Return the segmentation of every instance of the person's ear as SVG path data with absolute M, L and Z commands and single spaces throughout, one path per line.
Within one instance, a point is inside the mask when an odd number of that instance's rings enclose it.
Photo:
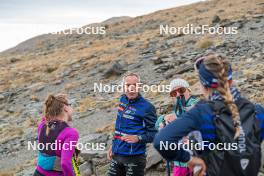
M 68 112 L 68 107 L 66 106 L 64 106 L 64 111 L 67 112 Z

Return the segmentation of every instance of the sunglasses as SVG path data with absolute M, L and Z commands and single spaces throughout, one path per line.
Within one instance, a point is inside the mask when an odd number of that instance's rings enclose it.
M 180 94 L 180 95 L 185 93 L 187 89 L 183 87 L 181 88 L 180 88 L 173 90 L 170 94 L 171 97 L 177 97 L 178 94 Z

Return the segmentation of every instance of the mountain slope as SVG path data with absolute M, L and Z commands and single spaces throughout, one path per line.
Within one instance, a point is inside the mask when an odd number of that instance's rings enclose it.
M 170 80 L 176 77 L 186 78 L 190 82 L 194 94 L 199 94 L 198 87 L 198 80 L 193 70 L 193 59 L 211 50 L 225 54 L 229 57 L 234 67 L 234 75 L 237 85 L 244 95 L 256 102 L 264 103 L 263 87 L 264 83 L 264 73 L 263 69 L 264 59 L 264 35 L 263 31 L 264 23 L 264 4 L 262 0 L 235 0 L 231 2 L 226 0 L 215 0 L 202 2 L 180 7 L 163 10 L 134 18 L 123 17 L 110 19 L 102 23 L 91 24 L 83 27 L 96 26 L 102 26 L 106 28 L 106 35 L 88 35 L 84 34 L 60 35 L 48 34 L 35 37 L 24 42 L 15 47 L 4 52 L 0 53 L 0 119 L 1 123 L 0 146 L 0 170 L 10 170 L 19 171 L 34 164 L 33 156 L 37 153 L 25 150 L 27 141 L 34 140 L 36 133 L 36 125 L 42 111 L 42 106 L 47 94 L 62 92 L 67 93 L 73 102 L 76 110 L 74 118 L 74 126 L 79 130 L 82 137 L 90 133 L 112 131 L 111 126 L 115 118 L 116 107 L 120 93 L 102 93 L 94 92 L 94 83 L 114 84 L 120 82 L 127 71 L 138 72 L 141 76 L 144 83 L 151 84 L 168 84 Z M 168 35 L 159 33 L 160 24 L 172 26 L 185 26 L 190 23 L 195 26 L 204 25 L 234 27 L 238 27 L 238 35 Z M 166 93 L 150 92 L 143 94 L 154 103 L 159 113 L 166 112 L 171 101 Z M 216 20 L 218 16 L 221 20 Z

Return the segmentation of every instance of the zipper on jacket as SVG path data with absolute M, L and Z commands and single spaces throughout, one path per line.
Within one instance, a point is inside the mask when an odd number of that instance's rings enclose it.
M 123 115 L 126 111 L 128 108 L 130 104 L 129 102 L 121 114 L 121 117 L 119 125 L 119 129 L 121 129 L 121 122 L 123 122 Z M 120 145 L 122 141 L 120 140 L 118 140 L 118 147 Z M 132 150 L 132 145 L 131 147 L 131 152 Z

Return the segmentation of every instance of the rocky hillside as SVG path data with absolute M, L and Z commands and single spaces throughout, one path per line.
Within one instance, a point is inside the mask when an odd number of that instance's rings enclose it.
M 123 74 L 130 71 L 139 73 L 142 77 L 143 82 L 150 84 L 166 84 L 175 77 L 181 77 L 187 79 L 191 84 L 195 94 L 199 94 L 197 87 L 198 82 L 193 69 L 193 62 L 194 58 L 212 50 L 227 55 L 234 66 L 234 75 L 237 85 L 244 95 L 256 102 L 264 104 L 264 20 L 264 0 L 236 0 L 232 1 L 224 0 L 213 0 L 155 12 L 150 14 L 133 18 L 126 17 L 118 18 L 113 18 L 102 23 L 87 25 L 91 26 L 103 26 L 106 30 L 106 34 L 102 35 L 73 34 L 69 35 L 59 34 L 45 34 L 28 40 L 0 54 L 0 147 L 0 175 L 29 175 L 34 168 L 36 152 L 27 151 L 27 141 L 34 141 L 36 137 L 36 126 L 41 117 L 43 101 L 49 93 L 63 92 L 68 94 L 75 107 L 74 125 L 80 132 L 81 140 L 109 142 L 118 102 L 119 93 L 102 93 L 94 92 L 94 83 L 114 84 L 120 82 Z M 235 35 L 210 35 L 180 34 L 174 35 L 160 34 L 160 25 L 179 26 L 186 26 L 186 24 L 231 27 L 237 27 L 239 33 Z M 87 152 L 82 155 L 82 169 L 86 175 L 96 174 L 104 175 L 108 163 L 105 159 L 105 152 L 99 153 L 91 153 Z M 171 100 L 165 93 L 148 92 L 144 96 L 154 103 L 159 113 L 166 113 Z M 147 170 L 148 175 L 164 175 L 164 168 L 161 159 L 150 146 Z

